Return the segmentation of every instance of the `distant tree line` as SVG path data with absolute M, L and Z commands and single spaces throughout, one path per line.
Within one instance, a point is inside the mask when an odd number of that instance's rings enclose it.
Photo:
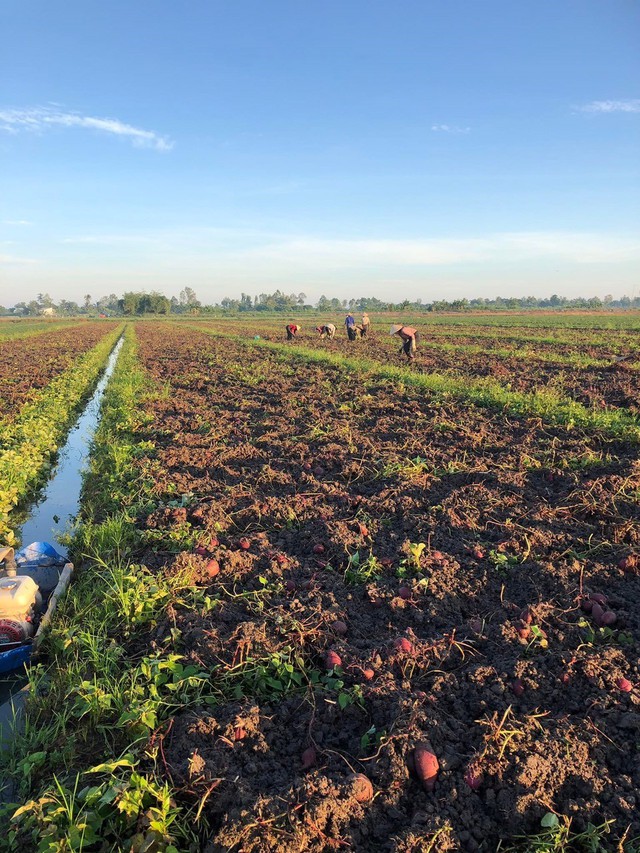
M 553 294 L 549 298 L 525 297 L 498 297 L 494 299 L 477 298 L 470 300 L 465 299 L 450 301 L 440 300 L 427 304 L 426 310 L 431 311 L 518 310 L 547 309 L 569 310 L 573 309 L 584 310 L 597 310 L 611 308 L 625 309 L 640 308 L 640 297 L 631 298 L 624 296 L 616 300 L 610 295 L 606 295 L 602 301 L 599 297 L 583 298 L 569 298 Z
M 7 316 L 60 316 L 64 317 L 88 315 L 93 316 L 141 316 L 147 314 L 156 315 L 198 313 L 202 307 L 193 288 L 185 287 L 178 296 L 169 298 L 158 292 L 126 292 L 121 296 L 113 294 L 95 299 L 89 294 L 85 295 L 81 305 L 74 301 L 63 300 L 56 304 L 48 293 L 38 295 L 37 299 L 28 303 L 22 302 L 17 303 L 10 309 L 0 306 L 0 314 Z
M 286 312 L 300 308 L 313 309 L 312 305 L 305 305 L 306 295 L 302 293 L 288 295 L 277 289 L 273 294 L 262 293 L 253 297 L 242 292 L 240 299 L 224 298 L 219 305 L 208 306 L 211 310 L 220 309 L 236 312 L 257 311 L 261 312 L 268 311 L 275 311 Z
M 304 292 L 287 294 L 279 290 L 252 296 L 242 292 L 239 299 L 226 297 L 214 305 L 202 305 L 193 289 L 186 286 L 177 296 L 168 297 L 158 291 L 126 292 L 121 296 L 114 294 L 95 299 L 89 294 L 85 295 L 82 304 L 65 299 L 56 304 L 48 293 L 38 295 L 37 299 L 28 303 L 20 302 L 10 309 L 0 307 L 0 314 L 6 316 L 125 316 L 240 313 L 247 312 L 275 312 L 284 313 L 314 311 L 333 313 L 345 310 L 355 311 L 456 312 L 523 310 L 571 310 L 640 309 L 640 296 L 632 298 L 625 296 L 615 300 L 611 295 L 600 298 L 568 298 L 556 295 L 547 298 L 527 297 L 507 297 L 448 300 L 387 302 L 374 297 L 344 299 L 321 297 L 315 305 L 308 304 Z

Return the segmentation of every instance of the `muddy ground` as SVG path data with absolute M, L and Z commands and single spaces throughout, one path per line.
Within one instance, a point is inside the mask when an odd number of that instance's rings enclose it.
M 140 358 L 163 393 L 147 403 L 155 451 L 137 462 L 154 484 L 157 506 L 137 521 L 147 543 L 138 558 L 159 572 L 184 572 L 210 596 L 207 610 L 175 606 L 148 640 L 148 648 L 170 648 L 210 672 L 220 704 L 177 714 L 162 732 L 164 773 L 184 803 L 200 804 L 210 827 L 202 849 L 217 851 L 368 851 L 495 850 L 500 839 L 535 832 L 548 811 L 572 818 L 574 830 L 611 820 L 611 838 L 640 835 L 639 498 L 640 468 L 636 446 L 450 402 L 340 370 L 278 360 L 275 354 L 170 326 L 139 324 Z M 420 782 L 415 767 L 416 748 L 434 753 L 439 766 L 434 786 Z

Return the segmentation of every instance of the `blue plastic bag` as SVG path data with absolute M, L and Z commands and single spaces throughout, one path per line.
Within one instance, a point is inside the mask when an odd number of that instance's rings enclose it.
M 26 564 L 39 567 L 64 566 L 67 561 L 66 557 L 58 553 L 49 543 L 43 542 L 36 542 L 19 550 L 15 555 L 16 565 L 21 566 Z

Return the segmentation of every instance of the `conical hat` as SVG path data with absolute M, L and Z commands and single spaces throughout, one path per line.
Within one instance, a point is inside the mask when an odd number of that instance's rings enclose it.
M 391 324 L 390 329 L 390 333 L 391 335 L 395 334 L 403 328 L 402 324 Z

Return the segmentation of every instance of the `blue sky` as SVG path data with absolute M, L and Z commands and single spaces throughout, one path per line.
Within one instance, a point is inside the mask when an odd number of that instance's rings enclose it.
M 640 6 L 633 0 L 394 0 L 226 0 L 108 0 L 3 0 L 0 18 L 3 42 L 0 65 L 0 305 L 34 297 L 39 292 L 76 300 L 131 289 L 158 289 L 170 295 L 190 285 L 204 302 L 280 288 L 317 297 L 444 298 L 507 295 L 637 295 L 639 266 Z

